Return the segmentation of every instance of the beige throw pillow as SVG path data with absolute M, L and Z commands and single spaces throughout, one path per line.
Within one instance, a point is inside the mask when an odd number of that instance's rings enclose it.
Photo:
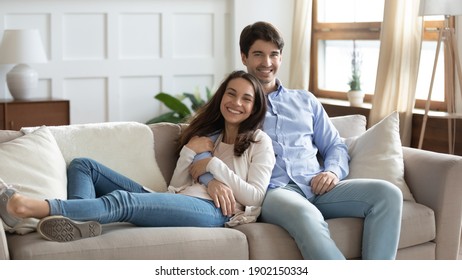
M 415 201 L 404 179 L 404 163 L 403 159 L 402 146 L 399 133 L 399 116 L 397 112 L 393 112 L 378 123 L 359 136 L 347 138 L 345 143 L 348 145 L 350 158 L 350 172 L 347 179 L 358 178 L 363 178 L 384 179 L 398 186 L 402 191 L 404 200 L 408 200 Z
M 32 133 L 4 143 L 0 143 L 0 178 L 8 184 L 13 185 L 21 193 L 38 199 L 53 198 L 67 199 L 67 187 L 66 164 L 59 148 L 53 136 L 47 127 L 41 127 Z M 5 224 L 5 229 L 11 232 L 15 232 L 20 234 L 24 234 L 36 230 L 37 219 L 25 219 L 13 228 L 7 227 Z
M 357 114 L 353 115 L 349 115 L 333 117 L 329 118 L 338 131 L 341 137 L 346 138 L 358 136 L 365 132 L 366 130 L 367 121 L 365 116 Z

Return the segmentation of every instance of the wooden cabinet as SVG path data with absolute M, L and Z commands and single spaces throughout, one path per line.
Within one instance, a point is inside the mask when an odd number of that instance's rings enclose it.
M 23 127 L 47 125 L 47 126 L 62 125 L 68 125 L 70 122 L 70 113 L 69 109 L 70 105 L 68 100 L 50 99 L 13 100 L 4 100 L 0 99 L 0 129 L 5 130 L 18 130 Z

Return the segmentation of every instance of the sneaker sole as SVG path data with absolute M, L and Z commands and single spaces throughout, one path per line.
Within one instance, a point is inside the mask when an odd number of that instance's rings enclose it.
M 101 225 L 97 222 L 93 221 L 85 222 L 80 222 L 74 221 L 68 218 L 60 216 L 51 216 L 43 219 L 38 223 L 37 228 L 38 233 L 44 238 L 51 241 L 63 242 L 67 242 L 101 235 L 102 229 Z

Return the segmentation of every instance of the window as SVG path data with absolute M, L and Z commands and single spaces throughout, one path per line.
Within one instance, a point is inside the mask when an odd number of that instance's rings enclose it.
M 323 97 L 346 100 L 346 93 L 349 89 L 348 83 L 350 79 L 352 54 L 355 46 L 360 55 L 361 61 L 361 88 L 366 94 L 365 102 L 370 102 L 375 89 L 375 84 L 380 47 L 380 32 L 385 0 L 313 0 L 313 22 L 310 90 L 319 97 Z M 426 17 L 424 26 L 425 30 L 423 39 L 416 96 L 416 108 L 424 108 L 428 93 L 436 50 L 438 35 L 438 28 L 443 27 L 444 23 L 444 17 Z M 437 71 L 433 88 L 431 110 L 445 110 L 444 97 L 444 81 L 443 48 L 441 48 Z M 449 24 L 454 24 L 453 18 Z

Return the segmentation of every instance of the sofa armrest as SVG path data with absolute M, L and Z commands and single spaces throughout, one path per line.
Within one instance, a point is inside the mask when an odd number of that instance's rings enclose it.
M 0 217 L 0 260 L 8 260 L 9 258 L 9 254 L 7 241 L 5 231 L 3 224 L 3 222 Z
M 405 179 L 417 203 L 422 204 L 432 209 L 435 213 L 436 227 L 436 259 L 457 259 L 461 233 L 462 205 L 462 157 L 458 156 L 415 149 L 416 148 L 403 147 L 404 164 L 405 172 Z

